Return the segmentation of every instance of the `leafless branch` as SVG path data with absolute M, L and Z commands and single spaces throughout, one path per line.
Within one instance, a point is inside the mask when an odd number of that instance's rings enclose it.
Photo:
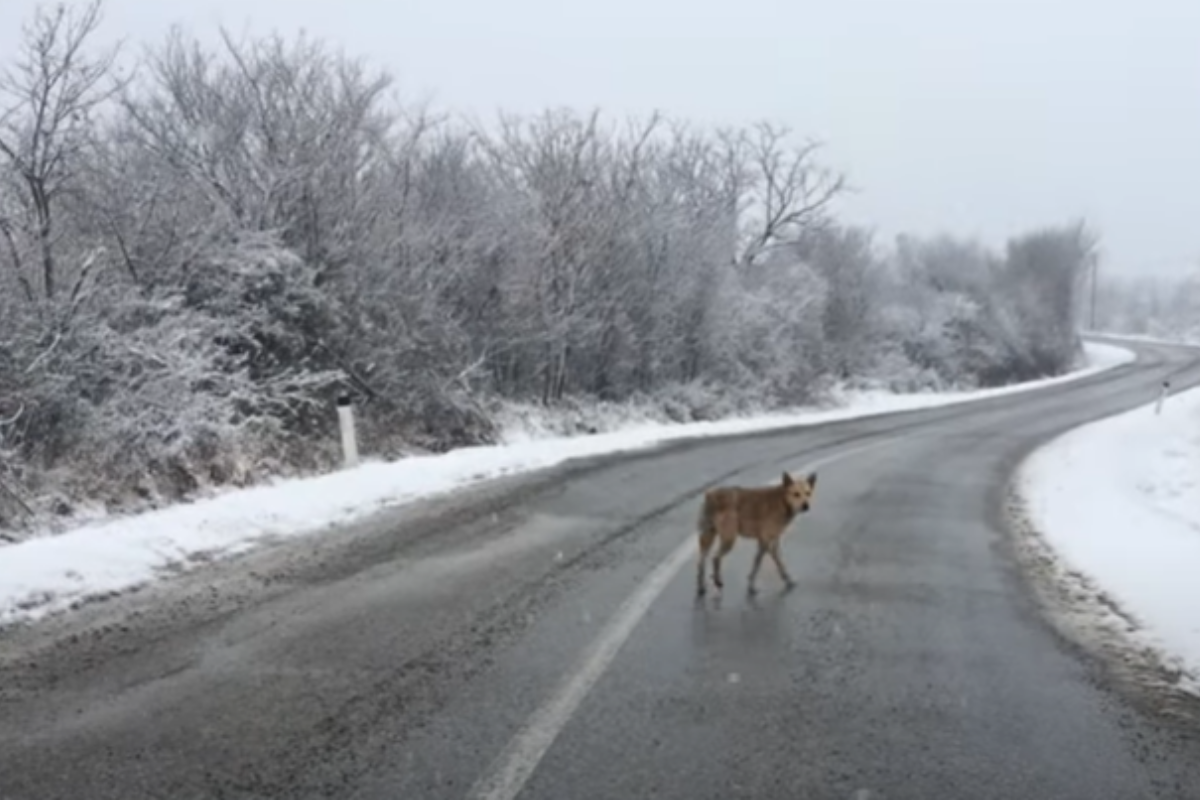
M 24 413 L 26 406 L 22 403 L 18 409 L 11 418 L 5 419 L 0 418 L 0 428 L 5 427 L 10 427 L 16 424 Z

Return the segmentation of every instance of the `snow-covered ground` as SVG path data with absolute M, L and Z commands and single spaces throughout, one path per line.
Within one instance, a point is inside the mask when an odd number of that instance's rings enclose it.
M 184 569 L 204 558 L 229 556 L 252 548 L 263 541 L 308 534 L 336 523 L 349 523 L 376 511 L 498 476 L 553 466 L 574 458 L 644 448 L 679 438 L 726 435 L 789 426 L 810 425 L 889 412 L 939 406 L 1012 394 L 1078 379 L 1134 360 L 1133 352 L 1109 345 L 1087 344 L 1087 366 L 1065 376 L 996 389 L 940 394 L 896 395 L 877 393 L 841 397 L 839 408 L 690 424 L 641 423 L 608 433 L 577 437 L 537 438 L 535 426 L 525 425 L 504 444 L 460 449 L 445 454 L 409 458 L 389 463 L 366 463 L 352 470 L 227 492 L 214 497 L 125 518 L 96 522 L 61 534 L 43 536 L 0 548 L 0 624 L 39 617 L 90 598 L 130 589 L 163 574 L 166 568 Z
M 1018 484 L 1031 522 L 1063 567 L 1082 576 L 1096 593 L 1103 593 L 1135 627 L 1118 626 L 1119 633 L 1131 635 L 1136 644 L 1152 648 L 1167 667 L 1185 676 L 1184 686 L 1196 690 L 1200 676 L 1200 389 L 1168 397 L 1159 416 L 1153 404 L 1073 430 L 1034 453 L 1021 470 Z M 1098 607 L 1099 614 L 1109 616 L 1112 612 Z
M 1133 343 L 1160 344 L 1177 347 L 1182 346 L 1200 347 L 1200 338 L 1189 336 L 1157 336 L 1148 334 L 1116 333 L 1104 331 L 1088 331 L 1084 335 L 1093 335 L 1116 341 L 1123 341 Z

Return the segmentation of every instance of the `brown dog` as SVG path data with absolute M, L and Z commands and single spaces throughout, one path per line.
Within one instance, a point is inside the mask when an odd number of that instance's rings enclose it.
M 798 481 L 785 471 L 780 485 L 756 488 L 745 488 L 736 486 L 716 487 L 706 492 L 698 521 L 699 541 L 699 558 L 696 590 L 700 596 L 706 592 L 705 561 L 714 543 L 719 539 L 718 549 L 712 560 L 713 582 L 718 589 L 722 589 L 721 560 L 731 550 L 739 536 L 757 540 L 758 550 L 749 576 L 748 593 L 755 594 L 755 579 L 764 556 L 770 554 L 788 588 L 795 586 L 781 558 L 779 548 L 780 538 L 796 515 L 809 510 L 817 479 L 816 472 L 810 473 L 806 479 Z

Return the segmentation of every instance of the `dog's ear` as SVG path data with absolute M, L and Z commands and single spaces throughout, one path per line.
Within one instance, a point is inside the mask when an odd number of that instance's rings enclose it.
M 807 481 L 809 485 L 810 489 L 815 487 L 817 480 L 817 472 L 813 470 L 807 477 Z
M 786 471 L 784 471 L 782 477 L 782 484 L 785 488 L 789 486 L 794 482 L 792 476 Z

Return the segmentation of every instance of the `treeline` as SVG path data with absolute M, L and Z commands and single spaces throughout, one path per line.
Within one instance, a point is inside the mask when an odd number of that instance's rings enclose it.
M 1149 276 L 1107 276 L 1099 281 L 1094 300 L 1094 326 L 1099 331 L 1153 336 L 1164 339 L 1200 343 L 1200 268 L 1195 268 L 1178 276 L 1153 275 Z M 1087 321 L 1091 324 L 1092 316 L 1090 308 Z
M 904 238 L 882 249 L 868 231 L 839 223 L 831 208 L 845 182 L 820 162 L 820 149 L 768 124 L 713 131 L 658 117 L 618 123 L 564 111 L 479 125 L 393 100 L 387 76 L 308 39 L 262 38 L 210 47 L 177 32 L 140 62 L 135 78 L 119 78 L 115 53 L 93 46 L 99 6 L 37 15 L 0 83 L 0 521 L 87 497 L 123 504 L 184 496 L 207 484 L 246 483 L 274 474 L 323 468 L 337 454 L 332 403 L 344 391 L 356 396 L 367 450 L 391 456 L 411 447 L 439 449 L 490 439 L 498 403 L 657 402 L 677 417 L 710 418 L 744 409 L 803 405 L 835 383 L 885 385 L 898 390 L 998 384 L 1062 372 L 1076 356 L 1081 277 L 1091 262 L 1094 242 L 1082 225 L 1051 227 L 1014 239 L 1001 254 L 964 240 Z

